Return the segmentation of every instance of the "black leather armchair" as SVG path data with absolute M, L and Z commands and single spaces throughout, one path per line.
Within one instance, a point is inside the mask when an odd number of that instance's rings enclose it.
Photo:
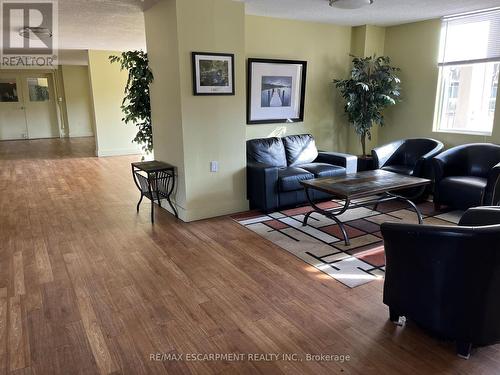
M 397 173 L 419 177 L 431 177 L 430 160 L 441 152 L 444 147 L 440 141 L 428 138 L 409 139 L 399 140 L 374 149 L 372 151 L 375 169 L 381 169 Z
M 500 274 L 500 207 L 482 207 L 469 209 L 462 217 L 458 227 L 417 225 L 394 223 L 384 223 L 381 227 L 385 245 L 386 261 L 386 270 L 383 302 L 390 307 L 390 320 L 399 324 L 401 316 L 405 316 L 439 338 L 456 341 L 457 345 L 457 355 L 468 359 L 472 346 L 482 346 L 500 342 Z
M 465 209 L 476 206 L 498 205 L 500 200 L 500 146 L 486 143 L 480 144 L 471 144 L 454 147 L 433 158 L 433 165 L 435 177 L 434 202 L 437 208 L 442 205 L 446 205 L 460 209 Z
M 298 205 L 307 202 L 304 190 L 299 181 L 316 178 L 337 176 L 349 173 L 355 173 L 357 168 L 357 156 L 331 152 L 318 152 L 314 138 L 308 134 L 277 138 L 271 138 L 255 139 L 247 141 L 247 195 L 252 209 L 260 209 L 266 212 L 270 212 L 274 210 Z M 331 198 L 326 193 L 313 191 L 311 199 L 318 200 Z

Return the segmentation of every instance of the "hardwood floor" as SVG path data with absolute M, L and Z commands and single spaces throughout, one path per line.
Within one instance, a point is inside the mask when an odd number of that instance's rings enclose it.
M 157 210 L 156 223 L 150 224 L 148 203 L 143 203 L 140 214 L 136 215 L 135 206 L 138 195 L 130 175 L 130 165 L 137 157 L 93 158 L 93 139 L 68 141 L 0 142 L 0 368 L 2 373 L 15 374 L 264 374 L 498 374 L 500 366 L 500 346 L 481 348 L 467 361 L 456 358 L 452 344 L 435 341 L 410 323 L 402 329 L 388 322 L 388 312 L 382 301 L 382 282 L 373 282 L 354 289 L 347 288 L 226 217 L 186 224 L 176 220 L 167 211 Z M 185 356 L 190 353 L 281 353 L 350 355 L 350 360 L 345 362 L 289 361 L 161 361 L 149 359 L 156 353 Z

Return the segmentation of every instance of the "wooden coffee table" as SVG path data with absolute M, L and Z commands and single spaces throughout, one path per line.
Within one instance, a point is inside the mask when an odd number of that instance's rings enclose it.
M 408 203 L 416 213 L 420 224 L 424 223 L 420 209 L 411 201 L 423 193 L 426 187 L 432 182 L 427 179 L 408 176 L 381 170 L 375 170 L 334 177 L 330 177 L 301 181 L 313 210 L 305 215 L 303 225 L 306 226 L 310 215 L 314 212 L 319 213 L 335 221 L 339 226 L 343 234 L 346 246 L 350 246 L 349 237 L 342 222 L 337 216 L 341 215 L 351 208 L 373 205 L 375 211 L 379 203 L 395 200 L 399 200 Z M 324 210 L 317 206 L 312 200 L 309 192 L 311 189 L 321 191 L 330 194 L 336 198 L 344 200 L 345 202 L 343 207 L 329 211 Z M 414 196 L 410 197 L 401 196 L 394 193 L 401 189 L 418 188 L 417 192 Z M 351 200 L 374 196 L 374 194 L 379 196 L 375 199 L 354 203 Z

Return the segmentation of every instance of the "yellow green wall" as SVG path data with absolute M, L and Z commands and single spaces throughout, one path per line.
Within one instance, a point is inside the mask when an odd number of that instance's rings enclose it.
M 351 54 L 359 57 L 378 56 L 384 55 L 385 35 L 385 28 L 371 25 L 352 27 L 351 50 Z M 359 135 L 355 132 L 353 128 L 349 126 L 348 135 L 348 143 L 347 148 L 348 152 L 357 155 L 362 155 L 362 148 Z M 366 139 L 366 153 L 369 154 L 372 148 L 378 146 L 378 134 L 379 128 L 378 126 L 374 126 L 371 131 L 371 139 Z
M 178 168 L 179 181 L 176 202 L 182 220 L 188 221 L 240 211 L 247 209 L 245 175 L 246 161 L 245 138 L 245 28 L 244 3 L 227 0 L 164 0 L 145 12 L 145 20 L 148 51 L 155 80 L 152 86 L 152 114 L 156 158 L 176 164 Z M 224 52 L 235 54 L 235 96 L 192 96 L 191 51 Z M 219 161 L 219 172 L 211 173 L 209 167 L 210 161 Z
M 90 101 L 90 94 L 88 66 L 64 65 L 61 68 L 62 77 L 64 88 L 64 93 L 66 108 L 66 116 L 68 127 L 70 137 L 94 136 L 92 122 L 92 109 Z
M 310 133 L 314 135 L 320 148 L 327 150 L 347 151 L 347 128 L 341 101 L 333 83 L 333 79 L 345 78 L 348 74 L 349 69 L 351 41 L 351 27 L 319 23 L 288 20 L 256 16 L 246 16 L 245 39 L 246 57 L 306 60 L 308 64 L 305 104 L 305 115 L 303 123 L 283 124 L 250 125 L 246 126 L 246 137 L 249 139 L 272 136 L 281 136 L 293 134 Z
M 184 138 L 182 124 L 181 90 L 180 81 L 179 50 L 177 26 L 177 6 L 176 1 L 162 1 L 144 13 L 147 40 L 149 64 L 154 76 L 154 80 L 150 87 L 152 115 L 154 152 L 155 159 L 167 162 L 177 167 L 176 190 L 174 200 L 178 211 L 183 215 L 182 207 L 186 207 L 187 203 L 186 194 L 186 183 L 184 161 Z
M 120 70 L 119 64 L 111 64 L 108 56 L 117 54 L 117 52 L 111 51 L 89 51 L 89 73 L 91 96 L 91 105 L 93 112 L 93 120 L 95 129 L 96 143 L 96 152 L 98 156 L 110 156 L 117 155 L 136 154 L 140 153 L 139 147 L 131 141 L 135 136 L 137 130 L 134 125 L 125 125 L 122 120 L 123 115 L 120 107 L 122 102 L 128 73 Z
M 358 137 L 348 129 L 343 109 L 344 104 L 332 83 L 333 78 L 347 78 L 351 67 L 349 52 L 359 56 L 388 55 L 402 70 L 403 102 L 386 111 L 386 127 L 373 130 L 373 140 L 368 146 L 370 148 L 398 138 L 425 136 L 439 138 L 449 145 L 468 142 L 500 140 L 499 117 L 492 137 L 479 137 L 436 133 L 432 132 L 437 80 L 437 59 L 440 31 L 440 20 L 435 20 L 385 28 L 373 26 L 349 27 L 244 15 L 244 4 L 228 0 L 164 0 L 145 12 L 146 35 L 151 67 L 155 77 L 151 90 L 155 158 L 175 164 L 178 168 L 178 181 L 176 203 L 182 219 L 188 221 L 240 211 L 247 208 L 245 176 L 245 139 L 303 133 L 311 133 L 316 137 L 319 147 L 326 150 L 344 151 L 359 154 L 361 150 Z M 245 64 L 248 57 L 307 60 L 308 72 L 304 123 L 291 124 L 246 125 L 246 101 Z M 235 53 L 235 81 L 236 95 L 199 97 L 192 95 L 192 68 L 190 55 L 192 51 Z M 220 171 L 212 174 L 208 169 L 211 160 L 219 162 Z
M 383 144 L 393 140 L 411 137 L 431 137 L 442 141 L 448 146 L 474 142 L 487 142 L 500 143 L 500 105 L 497 105 L 497 110 L 494 125 L 493 135 L 489 137 L 485 136 L 465 135 L 433 132 L 433 124 L 435 103 L 438 80 L 438 59 L 441 24 L 440 20 L 426 21 L 390 27 L 386 29 L 385 54 L 391 57 L 393 64 L 401 68 L 400 76 L 402 80 L 403 96 L 403 102 L 389 109 L 386 113 L 386 126 L 379 130 L 379 143 Z

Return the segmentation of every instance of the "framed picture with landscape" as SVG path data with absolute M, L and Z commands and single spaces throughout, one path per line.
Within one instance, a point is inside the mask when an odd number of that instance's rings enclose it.
M 193 95 L 234 95 L 234 54 L 192 52 L 193 86 Z
M 259 59 L 250 58 L 248 62 L 247 75 L 248 73 L 247 92 L 247 124 L 286 123 L 290 123 L 303 121 L 304 115 L 304 109 L 307 61 Z

